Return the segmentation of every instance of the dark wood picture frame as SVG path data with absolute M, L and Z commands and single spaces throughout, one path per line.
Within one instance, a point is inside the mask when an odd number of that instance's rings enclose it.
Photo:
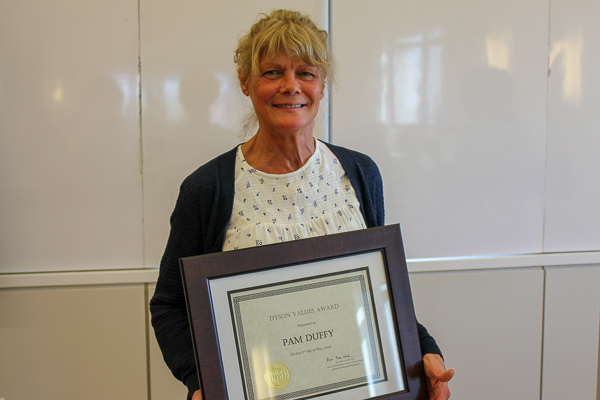
M 404 391 L 377 396 L 368 399 L 428 400 L 426 383 L 406 262 L 399 225 L 386 226 L 276 244 L 186 258 L 180 260 L 183 281 L 199 378 L 205 400 L 218 400 L 229 399 L 218 342 L 218 336 L 210 290 L 211 279 L 286 267 L 369 252 L 380 251 L 383 257 L 396 333 L 397 344 L 406 386 Z

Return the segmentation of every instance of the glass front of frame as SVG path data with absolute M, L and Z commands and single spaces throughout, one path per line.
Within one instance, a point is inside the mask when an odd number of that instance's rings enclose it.
M 311 398 L 334 400 L 361 399 L 405 391 L 405 382 L 383 259 L 381 250 L 299 265 L 214 279 L 210 279 L 210 291 L 225 379 L 230 399 L 263 400 L 289 400 Z

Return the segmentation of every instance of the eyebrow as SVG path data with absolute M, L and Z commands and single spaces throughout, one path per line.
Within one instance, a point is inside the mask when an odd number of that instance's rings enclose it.
M 260 67 L 270 68 L 274 67 L 279 68 L 283 68 L 283 65 L 278 63 L 272 62 L 264 62 L 260 64 Z M 299 68 L 307 67 L 312 68 L 318 68 L 317 66 L 311 65 L 305 62 L 303 62 L 300 66 L 299 64 Z

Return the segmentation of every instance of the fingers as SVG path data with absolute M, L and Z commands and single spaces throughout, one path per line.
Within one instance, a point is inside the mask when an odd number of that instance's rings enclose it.
M 428 354 L 423 357 L 425 373 L 428 379 L 427 380 L 429 396 L 430 400 L 448 400 L 450 396 L 449 386 L 447 382 L 453 378 L 455 373 L 453 368 L 446 370 L 444 362 L 440 355 L 432 354 Z
M 431 386 L 428 385 L 428 389 L 429 395 L 430 400 L 448 400 L 450 397 L 450 392 L 447 383 L 443 382 L 439 382 L 435 385 Z

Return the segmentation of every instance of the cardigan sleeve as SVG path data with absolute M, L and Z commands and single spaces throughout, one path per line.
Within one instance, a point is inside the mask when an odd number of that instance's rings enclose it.
M 164 360 L 174 376 L 188 387 L 188 400 L 200 388 L 187 311 L 179 262 L 180 258 L 195 256 L 221 251 L 224 232 L 231 215 L 234 196 L 234 175 L 236 147 L 200 167 L 186 178 L 181 185 L 178 198 L 170 220 L 171 228 L 165 251 L 160 264 L 160 271 L 154 295 L 150 303 L 151 320 Z
M 150 302 L 151 320 L 157 340 L 162 352 L 165 362 L 175 377 L 187 386 L 190 398 L 193 393 L 200 388 L 197 373 L 179 264 L 179 258 L 202 254 L 202 239 L 200 205 L 192 184 L 186 180 L 181 186 L 178 199 L 170 220 L 171 229 L 165 252 L 161 261 L 160 270 L 155 292 Z

